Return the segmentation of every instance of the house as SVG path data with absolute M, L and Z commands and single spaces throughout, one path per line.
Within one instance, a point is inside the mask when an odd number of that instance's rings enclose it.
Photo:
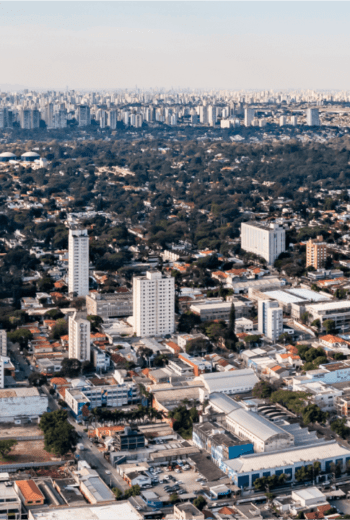
M 14 485 L 15 489 L 22 500 L 22 501 L 25 506 L 40 505 L 44 505 L 45 498 L 35 482 L 32 480 L 17 480 Z

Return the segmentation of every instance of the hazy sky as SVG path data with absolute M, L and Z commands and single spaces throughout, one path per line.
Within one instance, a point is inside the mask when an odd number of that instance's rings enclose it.
M 47 88 L 88 88 L 92 89 L 134 87 L 177 87 L 251 89 L 283 88 L 350 89 L 350 2 L 264 2 L 225 2 L 217 1 L 201 2 L 108 2 L 102 1 L 80 2 L 25 2 L 0 2 L 0 86 L 11 84 Z

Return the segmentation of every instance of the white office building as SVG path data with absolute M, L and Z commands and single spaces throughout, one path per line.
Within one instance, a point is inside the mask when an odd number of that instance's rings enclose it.
M 68 353 L 70 359 L 78 359 L 82 362 L 86 361 L 90 361 L 90 322 L 83 317 L 81 313 L 75 312 L 74 315 L 69 317 L 69 344 Z
M 255 116 L 255 110 L 251 108 L 247 107 L 246 109 L 245 107 L 244 118 L 244 123 L 246 127 L 252 126 L 251 125 Z
M 285 232 L 284 228 L 275 223 L 271 223 L 252 221 L 241 223 L 241 248 L 247 252 L 251 252 L 265 259 L 269 265 L 272 265 L 281 253 L 285 251 Z
M 6 330 L 0 330 L 0 356 L 7 356 L 7 335 Z
M 319 114 L 319 110 L 316 108 L 310 108 L 306 110 L 307 125 L 310 126 L 320 126 Z
M 89 237 L 86 229 L 69 229 L 69 252 L 68 265 L 69 269 L 68 278 L 69 293 L 74 293 L 78 296 L 86 296 L 89 292 Z
M 269 340 L 276 341 L 283 332 L 283 310 L 279 307 L 278 302 L 270 300 L 263 300 L 258 302 L 258 328 L 259 332 L 265 335 Z
M 200 123 L 205 124 L 209 123 L 208 122 L 208 107 L 205 105 L 199 107 L 199 113 Z
M 175 286 L 173 277 L 164 277 L 160 271 L 148 271 L 145 276 L 133 277 L 133 325 L 135 334 L 142 337 L 147 336 L 170 334 L 174 332 L 175 326 Z
M 215 125 L 217 121 L 217 110 L 215 106 L 208 106 L 208 123 L 211 125 Z

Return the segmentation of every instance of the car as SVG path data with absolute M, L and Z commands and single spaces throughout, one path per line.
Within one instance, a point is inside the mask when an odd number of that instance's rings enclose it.
M 111 471 L 110 470 L 106 470 L 105 473 L 105 474 L 110 475 L 111 475 Z
M 182 490 L 178 492 L 178 495 L 182 495 L 186 493 L 186 491 L 184 490 Z
M 158 483 L 163 484 L 164 482 L 164 480 L 162 479 L 158 481 L 160 482 Z

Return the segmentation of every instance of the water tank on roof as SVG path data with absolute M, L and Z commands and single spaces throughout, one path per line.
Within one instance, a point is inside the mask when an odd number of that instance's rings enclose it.
M 131 435 L 132 431 L 133 430 L 129 427 L 125 427 L 124 430 L 125 435 Z

